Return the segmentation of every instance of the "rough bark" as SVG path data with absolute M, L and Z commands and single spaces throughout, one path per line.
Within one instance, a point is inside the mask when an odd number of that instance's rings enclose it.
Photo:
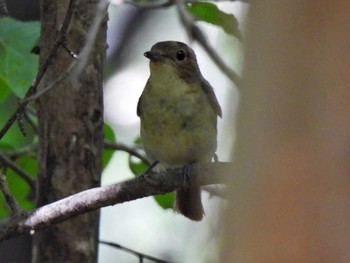
M 99 186 L 101 170 L 101 157 L 103 142 L 102 70 L 105 56 L 105 36 L 106 26 L 104 23 L 98 34 L 96 43 L 87 65 L 85 69 L 78 79 L 78 83 L 73 83 L 69 77 L 61 81 L 38 100 L 39 133 L 40 137 L 38 188 L 38 206 L 42 206 L 83 190 Z M 97 256 L 97 247 L 99 212 L 95 211 L 80 216 L 61 224 L 52 226 L 34 236 L 33 262 L 96 262 Z M 54 43 L 66 13 L 69 1 L 43 0 L 41 4 L 41 15 L 42 27 L 40 47 L 40 60 L 42 65 Z M 99 1 L 77 1 L 76 6 L 67 36 L 67 43 L 74 52 L 79 53 L 85 44 L 87 32 L 91 25 Z M 54 81 L 69 67 L 73 59 L 64 49 L 60 48 L 53 62 L 49 67 L 39 89 L 43 89 Z

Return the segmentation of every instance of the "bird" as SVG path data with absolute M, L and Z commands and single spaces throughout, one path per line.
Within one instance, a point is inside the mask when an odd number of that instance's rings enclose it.
M 151 163 L 157 163 L 156 167 L 158 171 L 176 168 L 181 168 L 189 164 L 211 162 L 216 151 L 217 145 L 217 117 L 222 117 L 222 111 L 213 89 L 207 80 L 202 75 L 194 52 L 186 43 L 175 41 L 162 41 L 153 45 L 150 51 L 145 52 L 144 56 L 149 59 L 150 75 L 138 102 L 137 109 L 137 114 L 140 118 L 140 136 L 146 155 Z M 199 221 L 203 218 L 204 212 L 201 200 L 200 185 L 192 185 L 175 191 L 175 201 L 174 208 L 177 212 L 194 221 Z

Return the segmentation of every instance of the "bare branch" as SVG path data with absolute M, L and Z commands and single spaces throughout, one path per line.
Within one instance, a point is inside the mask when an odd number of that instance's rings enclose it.
M 10 209 L 12 213 L 15 218 L 20 217 L 25 215 L 25 213 L 24 211 L 19 205 L 13 196 L 10 191 L 7 183 L 6 176 L 2 173 L 0 173 L 0 188 Z
M 39 134 L 37 126 L 29 115 L 32 114 L 33 114 L 29 109 L 29 107 L 28 107 L 22 112 L 24 117 L 26 121 L 31 127 L 36 134 Z
M 78 62 L 74 65 L 72 74 L 71 74 L 73 82 L 77 85 L 78 81 L 77 81 L 79 78 L 82 72 L 85 68 L 94 47 L 95 41 L 101 25 L 105 21 L 107 12 L 107 9 L 110 1 L 108 0 L 100 0 L 98 5 L 97 6 L 97 10 L 94 19 L 90 28 L 87 34 L 87 37 L 86 42 L 83 48 L 79 54 L 77 60 Z
M 28 183 L 30 187 L 34 190 L 36 189 L 36 184 L 34 179 L 27 173 L 23 170 L 14 162 L 9 159 L 4 153 L 0 152 L 0 162 L 5 166 L 11 169 L 15 172 Z
M 110 149 L 123 151 L 129 153 L 129 154 L 138 158 L 143 162 L 147 164 L 149 164 L 149 162 L 147 158 L 143 155 L 139 153 L 135 147 L 131 147 L 123 144 L 111 142 L 109 141 L 105 141 L 104 144 L 104 148 L 106 149 Z
M 48 68 L 51 64 L 57 53 L 59 47 L 61 46 L 63 38 L 65 37 L 68 31 L 69 25 L 75 9 L 77 0 L 70 0 L 70 1 L 65 18 L 59 33 L 57 39 L 50 52 L 47 58 L 44 62 L 40 68 L 38 73 L 32 84 L 25 95 L 24 99 L 19 105 L 14 113 L 10 117 L 3 127 L 0 131 L 0 139 L 2 138 L 17 119 L 17 115 L 21 113 L 31 100 L 26 99 L 34 95 L 37 91 L 38 86 L 46 72 Z
M 99 243 L 107 245 L 118 249 L 134 255 L 141 259 L 140 260 L 141 263 L 142 261 L 141 260 L 146 259 L 159 263 L 169 263 L 171 262 L 167 261 L 150 256 L 125 247 L 120 245 L 113 242 L 104 241 L 100 240 Z
M 5 152 L 6 156 L 7 156 L 11 159 L 16 159 L 20 157 L 20 156 L 27 155 L 34 156 L 35 151 L 37 150 L 38 146 L 37 144 L 31 144 L 17 150 L 7 151 Z
M 195 23 L 193 18 L 186 10 L 186 6 L 184 0 L 176 0 L 176 4 L 180 19 L 184 26 L 187 32 L 190 37 L 198 42 L 206 51 L 210 57 L 214 62 L 231 81 L 238 87 L 240 86 L 240 78 L 235 71 L 228 67 L 212 46 L 208 42 L 204 34 Z
M 62 40 L 62 46 L 68 53 L 73 59 L 74 57 L 74 59 L 78 57 L 78 55 L 69 47 L 67 38 L 66 37 L 65 35 Z
M 152 172 L 130 180 L 111 185 L 86 190 L 39 208 L 33 211 L 27 216 L 20 219 L 16 219 L 12 218 L 4 220 L 0 223 L 0 241 L 8 239 L 19 235 L 33 233 L 50 225 L 58 223 L 78 215 L 84 213 L 103 207 L 117 204 L 157 194 L 164 194 L 190 185 L 195 183 L 201 185 L 222 183 L 226 183 L 231 173 L 231 167 L 230 163 L 208 163 L 204 164 L 192 164 L 189 173 L 189 181 L 185 182 L 184 177 L 183 169 L 174 169 L 164 172 L 156 173 Z
M 43 89 L 37 92 L 29 97 L 27 97 L 22 101 L 27 103 L 33 101 L 37 99 L 57 85 L 61 81 L 69 76 L 72 76 L 72 81 L 76 83 L 72 86 L 77 85 L 77 80 L 85 67 L 87 63 L 95 42 L 96 36 L 101 24 L 104 20 L 109 2 L 108 0 L 104 0 L 99 3 L 95 18 L 89 31 L 87 34 L 87 39 L 85 44 L 78 56 L 73 51 L 68 48 L 67 44 L 66 35 L 62 35 L 60 43 L 67 52 L 74 58 L 76 58 L 69 66 L 66 71 L 65 71 L 47 86 Z

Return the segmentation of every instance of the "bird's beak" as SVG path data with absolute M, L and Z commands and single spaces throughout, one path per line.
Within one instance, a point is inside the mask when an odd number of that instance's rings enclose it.
M 154 62 L 161 60 L 162 58 L 161 54 L 157 52 L 148 51 L 144 53 L 144 56 Z

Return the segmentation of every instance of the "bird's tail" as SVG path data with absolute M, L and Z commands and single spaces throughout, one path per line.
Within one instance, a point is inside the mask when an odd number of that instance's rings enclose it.
M 184 188 L 177 191 L 176 190 L 175 206 L 175 210 L 185 216 L 192 220 L 196 221 L 200 221 L 203 218 L 204 212 L 201 200 L 201 196 L 200 187 L 198 186 L 192 186 L 189 188 Z

